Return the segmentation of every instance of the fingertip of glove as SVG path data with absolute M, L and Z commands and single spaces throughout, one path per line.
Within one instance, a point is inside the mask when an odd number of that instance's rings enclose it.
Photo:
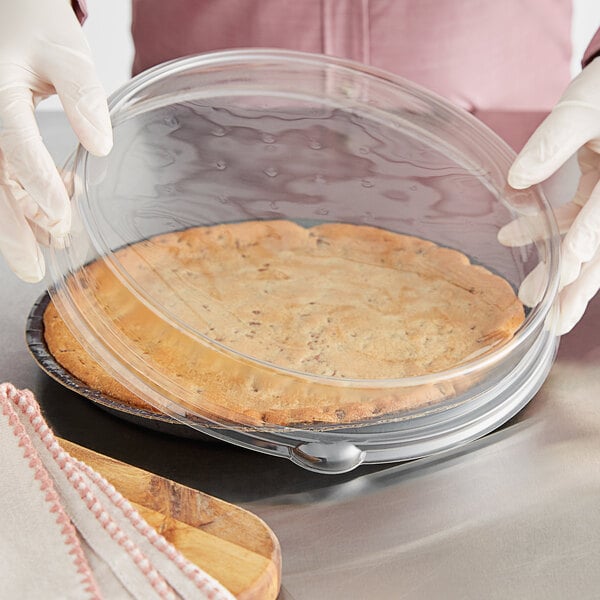
M 526 277 L 521 284 L 518 293 L 518 298 L 523 304 L 529 307 L 535 306 L 541 299 L 543 295 L 545 287 L 545 281 L 546 275 L 543 263 L 539 263 Z
M 510 227 L 510 223 L 506 225 L 499 230 L 497 235 L 497 239 L 499 243 L 505 246 L 510 247 L 513 240 L 513 236 L 511 234 L 512 228 Z
M 20 267 L 15 269 L 16 275 L 22 280 L 27 283 L 39 283 L 45 277 L 45 263 L 41 251 L 36 248 L 36 259 L 25 265 L 21 265 Z
M 535 183 L 530 177 L 526 177 L 523 173 L 521 169 L 516 169 L 512 167 L 508 174 L 507 180 L 509 185 L 514 189 L 520 190 L 525 189 L 529 187 Z
M 112 134 L 100 138 L 99 137 L 92 142 L 87 145 L 87 148 L 91 154 L 99 157 L 103 157 L 108 155 L 112 149 L 113 145 L 113 141 Z
M 532 238 L 531 233 L 525 230 L 525 229 L 518 218 L 505 225 L 498 231 L 497 238 L 499 243 L 507 247 L 518 247 L 532 243 Z
M 72 123 L 76 129 L 82 143 L 89 152 L 97 156 L 106 156 L 112 148 L 113 142 L 112 126 L 106 99 L 103 89 L 99 86 L 93 86 L 82 95 L 78 99 L 74 106 L 65 101 L 65 108 L 72 118 Z
M 537 302 L 536 294 L 529 289 L 519 290 L 518 297 L 521 302 L 527 307 L 531 308 L 535 306 Z
M 44 277 L 44 273 L 42 272 L 31 273 L 17 273 L 20 279 L 27 283 L 38 283 L 42 281 Z
M 111 130 L 100 132 L 96 129 L 92 135 L 88 135 L 80 141 L 90 153 L 95 156 L 102 157 L 107 156 L 113 148 L 113 138 Z

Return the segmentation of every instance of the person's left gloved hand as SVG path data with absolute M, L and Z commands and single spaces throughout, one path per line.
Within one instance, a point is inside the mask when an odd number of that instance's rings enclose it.
M 560 282 L 558 304 L 557 334 L 562 335 L 571 330 L 582 316 L 588 303 L 600 288 L 600 57 L 585 68 L 581 74 L 573 80 L 550 114 L 533 134 L 520 153 L 509 171 L 508 182 L 513 188 L 523 189 L 543 181 L 555 172 L 577 151 L 581 173 L 581 177 L 574 199 L 554 210 L 561 234 L 565 234 L 561 246 Z M 500 230 L 498 238 L 501 243 L 511 246 L 519 246 L 532 242 L 517 219 Z M 540 269 L 534 269 L 523 282 L 519 291 L 519 299 L 531 307 L 538 302 L 539 279 Z
M 70 123 L 80 142 L 93 154 L 106 156 L 112 145 L 112 132 L 105 94 L 94 67 L 89 47 L 69 0 L 0 0 L 0 252 L 14 272 L 24 281 L 37 282 L 44 276 L 45 268 L 41 245 L 64 244 L 71 225 L 70 198 L 53 160 L 43 142 L 35 118 L 35 107 L 40 100 L 57 92 Z

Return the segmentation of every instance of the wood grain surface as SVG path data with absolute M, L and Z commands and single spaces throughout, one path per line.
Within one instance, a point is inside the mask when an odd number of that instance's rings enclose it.
M 100 454 L 65 440 L 60 440 L 61 446 L 74 457 L 85 462 L 99 473 L 130 501 L 145 519 L 189 560 L 217 579 L 238 598 L 243 600 L 274 599 L 279 594 L 281 573 L 281 558 L 279 542 L 267 525 L 255 515 L 241 508 L 167 479 Z

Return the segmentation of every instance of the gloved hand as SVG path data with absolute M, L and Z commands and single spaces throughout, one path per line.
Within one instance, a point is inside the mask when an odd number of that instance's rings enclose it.
M 588 303 L 600 287 L 600 58 L 596 58 L 573 80 L 550 114 L 534 133 L 519 154 L 509 172 L 508 181 L 513 188 L 524 189 L 549 177 L 577 151 L 581 176 L 575 196 L 570 202 L 555 209 L 555 213 L 561 234 L 565 234 L 561 246 L 561 261 L 557 333 L 561 335 L 571 330 L 582 316 Z M 534 269 L 521 285 L 518 296 L 527 305 L 533 306 L 538 300 L 540 269 Z M 519 246 L 531 242 L 517 220 L 501 229 L 498 238 L 504 245 Z
M 38 242 L 49 243 L 66 235 L 70 227 L 70 206 L 68 194 L 55 165 L 41 139 L 34 114 L 35 107 L 40 100 L 57 92 L 71 124 L 81 143 L 91 152 L 98 155 L 106 155 L 112 147 L 112 134 L 105 94 L 94 70 L 89 49 L 80 26 L 68 0 L 0 0 L 0 251 L 16 274 L 26 281 L 35 282 L 43 278 L 45 266 Z

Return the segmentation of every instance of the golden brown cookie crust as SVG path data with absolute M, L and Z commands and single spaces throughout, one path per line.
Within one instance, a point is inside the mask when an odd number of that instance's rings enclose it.
M 250 424 L 350 423 L 430 405 L 452 396 L 454 387 L 449 383 L 390 390 L 342 385 L 349 379 L 393 379 L 420 376 L 449 369 L 511 338 L 523 321 L 525 312 L 508 282 L 480 266 L 473 265 L 464 254 L 421 239 L 368 226 L 331 223 L 305 228 L 288 221 L 252 221 L 197 228 L 161 235 L 117 251 L 115 257 L 145 291 L 159 298 L 174 320 L 184 321 L 198 332 L 240 354 L 304 374 L 336 378 L 336 386 L 321 382 L 310 384 L 301 376 L 282 375 L 266 366 L 198 344 L 163 321 L 130 294 L 101 261 L 88 266 L 95 284 L 90 292 L 110 316 L 113 326 L 139 347 L 148 361 L 184 389 L 188 411 L 212 414 L 221 419 Z M 129 404 L 144 406 L 142 401 L 105 373 L 82 349 L 50 304 L 44 316 L 46 342 L 58 363 L 91 387 Z

